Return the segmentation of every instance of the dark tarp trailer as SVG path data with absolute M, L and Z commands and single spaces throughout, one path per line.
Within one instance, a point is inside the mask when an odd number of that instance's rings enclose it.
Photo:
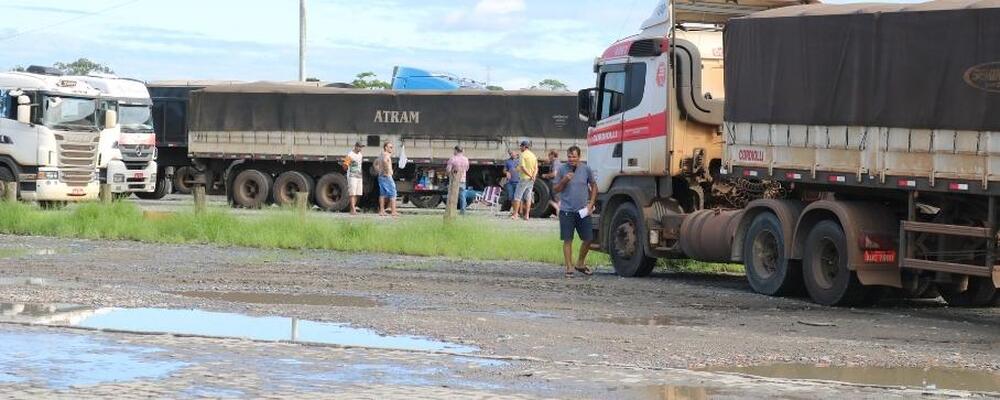
M 311 132 L 345 134 L 396 135 L 406 138 L 494 140 L 506 137 L 586 138 L 586 127 L 577 117 L 576 93 L 536 91 L 427 91 L 413 92 L 326 88 L 264 83 L 254 84 L 212 86 L 192 93 L 189 125 L 192 132 Z
M 725 120 L 731 122 L 841 126 L 872 126 L 920 129 L 945 129 L 991 131 L 1000 130 L 1000 0 L 972 1 L 948 1 L 914 4 L 862 4 L 797 6 L 762 12 L 729 21 L 725 31 L 726 93 Z

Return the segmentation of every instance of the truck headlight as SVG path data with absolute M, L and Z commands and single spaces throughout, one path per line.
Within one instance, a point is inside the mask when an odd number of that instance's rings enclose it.
M 58 180 L 59 178 L 59 172 L 57 171 L 51 171 L 47 172 L 38 172 L 37 177 L 38 180 Z
M 125 178 L 124 174 L 114 174 L 113 177 L 113 183 L 123 183 L 125 182 Z

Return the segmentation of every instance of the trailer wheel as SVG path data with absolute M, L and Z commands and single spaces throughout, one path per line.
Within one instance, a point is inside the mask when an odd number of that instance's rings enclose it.
M 153 192 L 137 192 L 136 196 L 141 199 L 150 200 L 159 200 L 166 196 L 172 189 L 171 182 L 163 171 L 159 170 L 157 175 L 157 179 L 155 183 L 155 188 Z
M 289 206 L 295 204 L 295 193 L 302 192 L 311 196 L 314 186 L 313 179 L 303 173 L 296 171 L 287 171 L 278 176 L 274 183 L 273 196 L 275 203 L 281 206 Z
M 342 173 L 332 172 L 322 176 L 316 184 L 315 193 L 315 202 L 322 210 L 338 212 L 345 210 L 349 205 L 348 186 L 346 177 Z
M 614 212 L 610 228 L 609 249 L 614 269 L 619 276 L 628 277 L 642 277 L 650 274 L 655 265 L 655 259 L 647 256 L 645 252 L 644 242 L 647 234 L 640 213 L 632 203 L 623 203 Z
M 813 301 L 819 304 L 829 306 L 851 306 L 863 304 L 866 299 L 866 289 L 859 281 L 856 274 L 849 269 L 846 236 L 840 225 L 834 221 L 824 220 L 814 226 L 807 237 L 803 254 L 803 279 L 807 290 Z
M 177 169 L 174 175 L 173 183 L 173 187 L 177 193 L 184 194 L 191 194 L 193 190 L 193 185 L 196 178 L 196 171 L 193 167 L 185 166 Z
M 248 169 L 240 172 L 233 181 L 233 202 L 239 207 L 256 209 L 261 208 L 266 204 L 273 184 L 271 176 L 260 171 L 252 169 Z
M 991 278 L 969 276 L 968 283 L 964 289 L 957 284 L 938 284 L 937 286 L 942 298 L 947 302 L 949 306 L 962 307 L 987 307 L 1000 305 L 1000 292 L 993 286 L 993 282 Z
M 548 204 L 552 197 L 552 190 L 543 180 L 535 179 L 533 186 L 533 194 L 532 207 L 529 215 L 533 218 L 545 218 L 549 216 L 551 206 Z
M 796 286 L 801 284 L 801 266 L 788 259 L 785 254 L 785 241 L 779 219 L 769 211 L 757 215 L 753 220 L 745 236 L 743 247 L 743 257 L 747 277 L 750 285 L 755 292 L 771 296 L 777 296 L 789 294 Z
M 8 168 L 4 167 L 0 167 L 0 200 L 7 198 L 6 186 L 1 183 L 16 182 L 14 175 Z
M 423 209 L 430 209 L 437 208 L 442 201 L 442 196 L 438 194 L 422 195 L 412 194 L 408 196 L 409 200 L 415 207 Z

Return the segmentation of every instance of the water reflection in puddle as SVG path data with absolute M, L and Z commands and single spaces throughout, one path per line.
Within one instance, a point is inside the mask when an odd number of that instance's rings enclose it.
M 910 387 L 978 391 L 1000 391 L 1000 374 L 970 370 L 939 368 L 882 368 L 860 367 L 832 367 L 796 364 L 776 364 L 774 365 L 715 369 L 711 371 L 722 372 L 733 372 L 773 378 L 823 380 L 887 386 L 905 386 Z
M 360 307 L 377 307 L 377 301 L 366 297 L 337 295 L 293 294 L 267 293 L 237 292 L 218 292 L 188 291 L 186 292 L 170 292 L 174 294 L 186 297 L 233 302 L 256 304 L 283 305 L 306 305 L 329 306 Z
M 189 310 L 146 308 L 127 309 L 119 308 L 104 308 L 96 309 L 72 305 L 0 304 L 0 321 L 24 322 L 57 325 L 68 325 L 96 329 L 108 329 L 133 332 L 157 332 L 218 337 L 233 337 L 260 340 L 305 342 L 393 349 L 466 353 L 477 351 L 474 347 L 438 341 L 432 339 L 412 336 L 388 336 L 369 329 L 356 328 L 341 324 L 282 317 L 257 317 L 239 314 Z
M 703 387 L 670 385 L 652 385 L 654 386 L 638 387 L 615 388 L 609 389 L 609 396 L 614 397 L 622 396 L 621 398 L 651 400 L 707 400 L 714 394 L 708 389 Z
M 160 379 L 185 366 L 183 362 L 157 360 L 155 355 L 164 351 L 154 348 L 119 344 L 86 336 L 32 332 L 28 333 L 0 333 L 0 383 L 40 383 L 55 389 L 65 389 L 75 385 L 88 385 L 144 379 Z

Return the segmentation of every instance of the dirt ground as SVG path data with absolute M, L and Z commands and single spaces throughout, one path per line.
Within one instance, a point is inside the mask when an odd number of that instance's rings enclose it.
M 592 277 L 563 278 L 558 266 L 513 262 L 484 262 L 371 254 L 351 254 L 323 251 L 286 251 L 0 236 L 0 278 L 0 299 L 9 303 L 70 303 L 106 307 L 145 307 L 190 308 L 348 323 L 388 334 L 419 335 L 478 347 L 477 356 L 506 358 L 512 363 L 497 369 L 498 389 L 486 393 L 523 394 L 546 397 L 608 397 L 612 388 L 631 387 L 618 378 L 594 384 L 620 370 L 656 376 L 643 385 L 677 385 L 707 389 L 690 397 L 659 391 L 651 398 L 754 397 L 769 397 L 774 394 L 809 398 L 822 393 L 848 397 L 893 396 L 907 397 L 920 393 L 865 386 L 750 378 L 740 374 L 704 372 L 713 369 L 789 363 L 829 366 L 904 368 L 955 368 L 989 374 L 1000 372 L 1000 309 L 954 309 L 936 301 L 890 301 L 869 309 L 841 309 L 818 307 L 803 299 L 766 297 L 752 293 L 743 277 L 723 275 L 691 275 L 660 273 L 645 279 L 621 279 L 604 268 Z M 567 378 L 551 374 L 569 370 L 584 374 Z M 302 295 L 289 302 L 287 296 L 265 296 L 261 294 Z M 950 391 L 930 391 L 931 395 L 950 396 Z M 613 397 L 634 397 L 627 392 L 615 392 Z

